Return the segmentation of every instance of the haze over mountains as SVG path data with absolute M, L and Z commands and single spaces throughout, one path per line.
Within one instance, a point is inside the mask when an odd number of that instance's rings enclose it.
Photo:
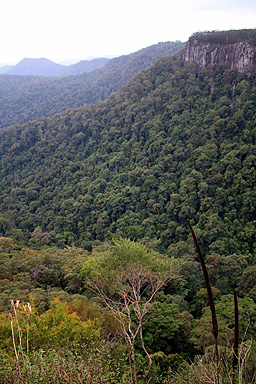
M 15 75 L 26 76 L 54 76 L 61 77 L 73 75 L 77 75 L 81 74 L 85 72 L 90 72 L 103 67 L 110 59 L 106 58 L 97 58 L 90 60 L 82 60 L 75 64 L 68 66 L 57 64 L 48 59 L 44 58 L 25 58 L 16 65 L 12 66 L 7 66 L 0 68 L 0 73 L 3 74 Z
M 100 69 L 111 59 L 102 57 L 103 58 L 94 58 L 90 60 L 82 60 L 74 64 L 68 65 L 68 66 L 56 63 L 46 58 L 25 58 L 15 65 L 7 65 L 0 68 L 0 74 L 4 74 L 24 76 L 43 76 L 62 77 L 75 75 L 79 75 L 83 73 L 91 72 L 95 70 Z M 169 54 L 174 53 L 178 50 L 182 48 L 185 44 L 178 41 L 172 44 L 172 50 L 169 45 L 169 52 L 166 47 L 165 54 Z M 156 48 L 158 44 L 151 46 Z M 162 55 L 159 49 L 158 55 Z M 130 55 L 120 56 L 123 57 Z M 159 43 L 160 46 L 163 43 Z

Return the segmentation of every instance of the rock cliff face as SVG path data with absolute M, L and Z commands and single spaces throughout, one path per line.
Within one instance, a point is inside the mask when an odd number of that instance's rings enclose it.
M 222 64 L 227 65 L 231 68 L 235 68 L 240 72 L 244 72 L 250 75 L 256 72 L 256 43 L 251 39 L 247 39 L 243 36 L 242 41 L 233 42 L 234 38 L 229 38 L 228 32 L 224 32 L 213 35 L 215 33 L 195 34 L 190 38 L 186 45 L 185 52 L 183 58 L 186 62 L 195 62 L 203 68 L 212 65 L 214 66 Z

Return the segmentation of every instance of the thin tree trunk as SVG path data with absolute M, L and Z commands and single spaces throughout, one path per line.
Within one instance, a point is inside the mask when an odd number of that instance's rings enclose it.
M 148 379 L 148 377 L 150 373 L 152 365 L 152 360 L 150 355 L 146 349 L 145 347 L 142 331 L 142 327 L 140 327 L 140 336 L 142 347 L 144 351 L 147 356 L 149 362 L 148 369 L 148 370 L 144 377 L 144 384 L 148 384 L 151 380 L 151 378 Z
M 215 341 L 215 356 L 218 363 L 219 358 L 218 351 L 218 328 L 217 319 L 214 301 L 209 277 L 203 254 L 192 226 L 188 218 L 187 220 L 188 224 L 198 253 L 202 267 L 206 286 L 208 295 L 209 301 L 212 317 L 212 322 L 213 334 Z
M 233 365 L 234 370 L 237 367 L 238 363 L 238 349 L 239 331 L 239 318 L 238 305 L 238 301 L 237 297 L 236 290 L 234 290 L 234 304 L 235 322 L 235 327 L 234 342 L 234 346 Z
M 133 378 L 134 384 L 137 384 L 137 378 L 136 363 L 135 354 L 134 347 L 134 343 L 131 347 L 131 358 L 133 366 Z

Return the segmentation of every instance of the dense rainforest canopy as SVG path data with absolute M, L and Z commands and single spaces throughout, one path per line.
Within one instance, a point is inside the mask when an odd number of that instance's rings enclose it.
M 10 296 L 26 301 L 30 293 L 39 317 L 35 322 L 45 324 L 53 313 L 62 313 L 63 318 L 82 332 L 78 321 L 85 321 L 87 329 L 85 340 L 108 340 L 121 332 L 110 313 L 100 311 L 94 301 L 94 293 L 88 289 L 89 283 L 81 272 L 88 264 L 97 278 L 110 270 L 106 261 L 116 254 L 113 239 L 130 238 L 147 255 L 153 252 L 177 263 L 176 273 L 155 296 L 143 329 L 144 341 L 141 346 L 134 341 L 137 352 L 138 374 L 144 369 L 146 349 L 152 357 L 153 383 L 163 383 L 170 367 L 175 370 L 182 361 L 211 349 L 213 343 L 209 305 L 202 274 L 187 223 L 188 217 L 195 229 L 205 256 L 216 302 L 216 312 L 220 320 L 220 341 L 223 346 L 233 342 L 233 289 L 238 290 L 241 339 L 247 328 L 247 337 L 255 340 L 256 260 L 255 246 L 256 240 L 256 188 L 256 75 L 248 76 L 224 66 L 200 68 L 194 63 L 189 64 L 182 61 L 181 54 L 159 58 L 150 68 L 141 71 L 126 85 L 103 101 L 23 124 L 5 128 L 0 131 L 0 215 L 1 311 L 8 309 Z M 254 352 L 250 361 L 249 371 L 252 376 L 256 365 Z M 47 329 L 49 339 L 58 333 L 44 325 Z M 6 349 L 4 338 L 0 333 L 1 348 Z M 47 349 L 43 339 L 35 346 Z M 93 265 L 104 266 L 105 270 L 93 269 Z M 136 315 L 135 311 L 130 319 L 136 325 Z M 121 355 L 123 346 L 122 342 L 117 349 Z M 74 334 L 72 343 L 78 342 Z
M 226 68 L 199 70 L 195 64 L 183 64 L 178 56 L 160 59 L 153 67 L 140 73 L 120 92 L 111 96 L 106 102 L 67 112 L 49 119 L 44 119 L 21 126 L 15 126 L 1 131 L 1 226 L 3 234 L 18 233 L 28 240 L 36 229 L 48 234 L 49 241 L 54 244 L 75 244 L 86 247 L 98 240 L 110 239 L 116 234 L 138 239 L 146 238 L 156 241 L 159 249 L 166 251 L 171 244 L 187 239 L 186 219 L 190 218 L 202 233 L 201 237 L 205 251 L 219 252 L 227 254 L 238 252 L 253 254 L 255 237 L 255 75 L 250 78 Z

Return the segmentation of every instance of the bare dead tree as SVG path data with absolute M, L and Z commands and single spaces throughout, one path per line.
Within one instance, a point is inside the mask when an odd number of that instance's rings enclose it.
M 238 350 L 239 332 L 239 319 L 238 302 L 236 290 L 234 290 L 234 305 L 235 321 L 235 325 L 234 340 L 234 344 L 233 353 L 234 351 L 233 360 L 233 369 L 235 369 L 237 367 L 238 363 Z
M 219 360 L 218 347 L 218 326 L 216 313 L 214 300 L 208 272 L 205 262 L 204 257 L 197 238 L 189 219 L 187 219 L 188 224 L 195 244 L 198 253 L 202 268 L 203 272 L 208 295 L 211 312 L 212 318 L 212 326 L 213 334 L 215 341 L 215 356 L 217 361 Z

